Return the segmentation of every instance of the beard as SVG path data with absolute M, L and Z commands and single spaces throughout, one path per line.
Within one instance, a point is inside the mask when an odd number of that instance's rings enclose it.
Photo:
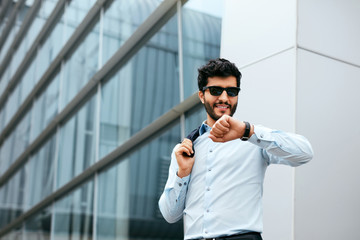
M 207 114 L 214 120 L 217 121 L 224 114 L 220 115 L 217 115 L 214 110 L 216 104 L 225 104 L 229 106 L 230 112 L 230 116 L 232 117 L 235 112 L 237 107 L 237 103 L 236 102 L 233 106 L 226 102 L 221 102 L 223 101 L 213 104 L 215 105 L 211 106 L 210 105 L 204 98 L 204 103 Z

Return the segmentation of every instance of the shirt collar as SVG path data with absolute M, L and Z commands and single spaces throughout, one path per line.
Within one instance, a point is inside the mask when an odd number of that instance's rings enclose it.
M 200 136 L 205 133 L 210 131 L 211 129 L 211 127 L 206 124 L 206 121 L 204 121 L 201 126 L 199 130 L 199 134 Z

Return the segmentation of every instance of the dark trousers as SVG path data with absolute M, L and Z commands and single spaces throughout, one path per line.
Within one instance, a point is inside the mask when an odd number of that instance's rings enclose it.
M 216 238 L 211 238 L 205 240 L 262 240 L 261 234 L 256 232 L 251 232 L 249 233 L 241 234 L 229 236 L 220 237 Z

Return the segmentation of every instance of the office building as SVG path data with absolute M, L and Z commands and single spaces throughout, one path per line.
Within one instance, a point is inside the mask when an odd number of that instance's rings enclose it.
M 1 68 L 0 95 L 1 142 L 0 149 L 0 239 L 9 239 L 178 239 L 182 238 L 182 222 L 170 226 L 163 219 L 157 207 L 157 202 L 166 181 L 172 147 L 203 118 L 204 114 L 195 95 L 197 68 L 211 58 L 220 57 L 221 15 L 199 9 L 183 1 L 140 0 L 136 1 L 66 1 L 42 0 L 20 1 L 1 1 L 1 49 L 0 56 Z
M 303 134 L 312 143 L 315 155 L 311 162 L 298 168 L 283 166 L 270 166 L 266 173 L 263 196 L 264 229 L 263 238 L 267 240 L 360 239 L 358 205 L 360 198 L 357 149 L 360 145 L 359 130 L 360 113 L 358 109 L 360 81 L 360 27 L 360 1 L 344 0 L 130 0 L 1 0 L 0 5 L 0 240 L 49 239 L 183 239 L 183 223 L 167 224 L 158 210 L 158 200 L 167 179 L 170 156 L 173 146 L 207 117 L 197 96 L 197 68 L 213 58 L 224 57 L 236 63 L 243 75 L 236 118 L 276 129 Z

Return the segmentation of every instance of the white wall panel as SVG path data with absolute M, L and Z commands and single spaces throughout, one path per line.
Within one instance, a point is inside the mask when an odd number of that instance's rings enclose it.
M 241 91 L 239 97 L 238 109 L 235 115 L 235 117 L 241 120 L 247 120 L 252 123 L 260 124 L 268 127 L 293 132 L 295 120 L 295 50 L 289 50 L 275 56 L 240 70 L 243 75 L 241 86 Z M 263 200 L 264 212 L 264 229 L 263 238 L 269 240 L 290 240 L 292 235 L 293 213 L 293 170 L 291 167 L 276 165 L 271 165 L 267 171 L 264 184 L 264 196 Z M 230 59 L 237 63 L 238 58 Z M 226 48 L 226 43 L 223 48 Z
M 359 25 L 360 21 L 360 0 L 300 0 L 298 3 L 298 44 L 302 47 L 316 51 L 326 55 L 359 65 L 360 65 L 360 29 Z
M 264 0 L 226 0 L 223 20 L 222 37 L 223 46 L 227 46 L 221 49 L 221 56 L 232 59 L 237 56 L 239 67 L 243 66 L 288 48 L 295 46 L 296 30 L 296 0 L 274 0 L 270 1 Z
M 241 90 L 239 96 L 238 109 L 235 116 L 243 120 L 248 120 L 254 123 L 261 124 L 269 127 L 286 131 L 294 131 L 295 111 L 295 51 L 292 49 L 242 69 L 240 69 L 243 76 L 241 82 Z M 235 57 L 230 61 L 234 61 L 238 65 L 239 59 Z
M 315 157 L 309 164 L 296 169 L 295 240 L 322 239 L 332 240 L 345 239 L 360 239 L 360 234 L 358 230 L 360 222 L 360 176 L 359 172 L 360 164 L 358 152 L 360 145 L 360 96 L 359 92 L 360 86 L 360 68 L 305 51 L 299 49 L 298 56 L 297 99 L 297 130 L 308 137 L 313 146 Z

